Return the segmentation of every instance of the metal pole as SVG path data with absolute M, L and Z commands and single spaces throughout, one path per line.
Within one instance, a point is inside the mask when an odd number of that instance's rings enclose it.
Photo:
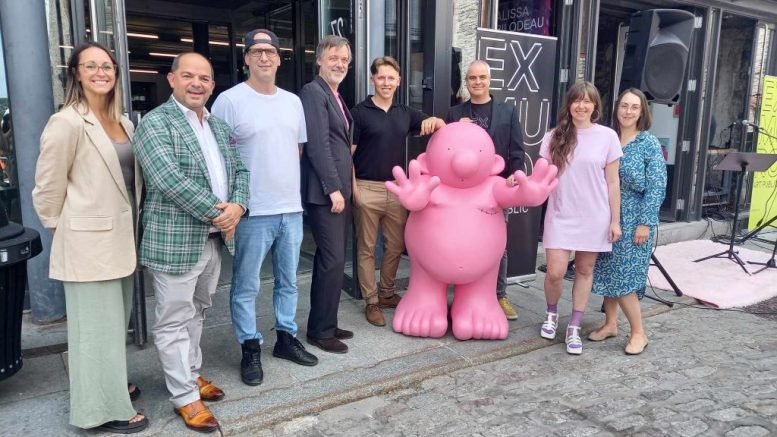
M 115 55 L 118 59 L 122 73 L 122 79 L 120 84 L 123 97 L 124 113 L 132 120 L 132 103 L 130 70 L 128 45 L 126 31 L 126 25 L 125 4 L 124 0 L 115 0 L 113 17 L 114 21 L 113 25 L 114 33 Z
M 33 319 L 39 322 L 52 322 L 65 316 L 64 293 L 61 284 L 48 279 L 49 253 L 52 237 L 51 232 L 43 228 L 33 207 L 31 192 L 35 185 L 34 176 L 39 150 L 39 139 L 43 129 L 54 109 L 52 86 L 52 68 L 49 56 L 48 34 L 46 20 L 45 3 L 41 1 L 25 2 L 14 0 L 0 0 L 0 24 L 3 34 L 3 47 L 10 104 L 12 113 L 22 218 L 24 225 L 39 231 L 44 249 L 42 255 L 28 261 L 28 285 Z

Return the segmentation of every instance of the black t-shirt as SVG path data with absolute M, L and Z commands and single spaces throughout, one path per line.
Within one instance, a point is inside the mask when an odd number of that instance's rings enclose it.
M 471 103 L 471 117 L 472 121 L 487 131 L 490 126 L 492 115 L 492 102 L 490 99 L 488 103 L 479 104 Z
M 387 112 L 376 106 L 372 100 L 372 95 L 368 97 L 351 110 L 354 125 L 353 142 L 357 147 L 353 157 L 356 178 L 374 181 L 389 181 L 394 179 L 392 172 L 393 166 L 405 166 L 405 138 L 411 132 L 420 130 L 421 122 L 429 117 L 422 112 L 402 104 L 394 103 Z

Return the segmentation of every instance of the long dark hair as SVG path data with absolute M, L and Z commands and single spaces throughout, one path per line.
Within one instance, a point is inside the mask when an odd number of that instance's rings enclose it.
M 90 48 L 98 48 L 104 51 L 109 57 L 111 61 L 115 66 L 114 71 L 115 80 L 114 87 L 110 92 L 108 96 L 108 114 L 110 118 L 116 121 L 120 121 L 122 113 L 122 102 L 121 93 L 119 85 L 120 81 L 120 71 L 115 58 L 107 48 L 98 42 L 89 41 L 75 47 L 67 63 L 66 78 L 66 87 L 63 108 L 73 106 L 83 113 L 87 113 L 88 109 L 83 88 L 78 78 L 78 71 L 80 56 L 82 52 Z
M 621 131 L 620 124 L 617 115 L 618 108 L 624 96 L 629 93 L 639 97 L 641 107 L 640 114 L 636 127 L 638 131 L 644 131 L 649 130 L 652 124 L 652 116 L 649 110 L 648 103 L 646 97 L 642 91 L 636 88 L 628 88 L 619 95 L 614 105 L 612 119 L 612 126 L 620 138 Z
M 577 143 L 577 132 L 570 113 L 571 104 L 587 97 L 593 101 L 594 105 L 594 110 L 591 116 L 591 122 L 594 123 L 600 119 L 601 98 L 597 89 L 593 83 L 586 81 L 575 83 L 568 91 L 565 96 L 563 105 L 559 113 L 557 124 L 552 133 L 550 141 L 550 151 L 552 163 L 558 167 L 560 174 L 569 162 L 569 157 Z

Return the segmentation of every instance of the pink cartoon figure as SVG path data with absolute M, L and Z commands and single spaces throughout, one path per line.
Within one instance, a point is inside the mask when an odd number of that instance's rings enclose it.
M 397 195 L 403 206 L 410 211 L 405 230 L 405 240 L 411 267 L 409 288 L 397 307 L 393 320 L 393 329 L 406 335 L 425 337 L 442 337 L 448 329 L 447 285 L 454 284 L 455 290 L 451 313 L 453 335 L 459 340 L 476 339 L 506 339 L 509 326 L 495 294 L 498 267 L 506 242 L 506 228 L 502 209 L 515 206 L 537 206 L 544 202 L 557 185 L 557 168 L 543 159 L 537 161 L 530 177 L 521 170 L 514 174 L 514 186 L 509 186 L 504 178 L 498 176 L 505 166 L 503 158 L 495 153 L 493 142 L 485 130 L 472 123 L 455 122 L 437 131 L 431 138 L 426 151 L 409 163 L 409 178 L 399 166 L 393 168 L 394 182 L 386 182 L 387 189 Z

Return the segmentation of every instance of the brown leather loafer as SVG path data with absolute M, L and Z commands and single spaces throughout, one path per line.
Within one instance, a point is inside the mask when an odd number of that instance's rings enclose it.
M 380 308 L 396 308 L 402 298 L 398 294 L 393 294 L 387 297 L 379 296 L 379 304 Z
M 214 431 L 219 428 L 219 423 L 205 404 L 200 400 L 198 400 L 174 410 L 182 417 L 187 428 L 191 429 L 198 432 L 209 433 Z
M 200 396 L 202 400 L 211 401 L 217 401 L 223 399 L 225 395 L 224 391 L 216 386 L 210 381 L 205 380 L 201 375 L 196 382 L 199 388 Z
M 307 342 L 327 352 L 334 353 L 348 353 L 348 346 L 344 343 L 334 337 L 324 338 L 319 338 L 307 336 Z

